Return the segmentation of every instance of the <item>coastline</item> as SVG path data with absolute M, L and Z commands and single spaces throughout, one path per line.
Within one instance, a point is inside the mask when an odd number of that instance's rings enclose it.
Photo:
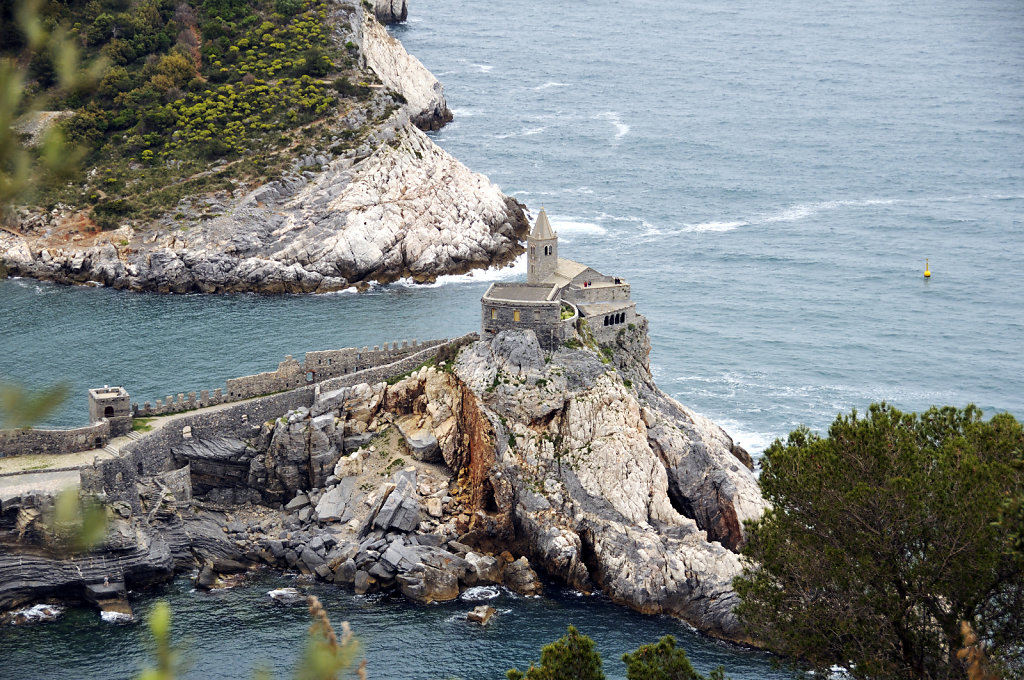
M 507 264 L 524 251 L 520 243 L 528 228 L 522 205 L 501 193 L 498 187 L 436 146 L 420 129 L 437 129 L 452 119 L 440 84 L 359 2 L 332 4 L 332 21 L 354 27 L 352 36 L 360 46 L 360 61 L 385 83 L 365 114 L 356 110 L 343 123 L 352 129 L 369 125 L 373 130 L 360 146 L 346 150 L 310 149 L 296 157 L 283 178 L 258 186 L 189 197 L 156 221 L 129 219 L 112 231 L 98 231 L 82 210 L 63 205 L 46 214 L 22 214 L 20 230 L 0 231 L 0 262 L 9 275 L 49 280 L 65 284 L 97 284 L 122 289 L 166 293 L 324 293 L 405 279 L 430 283 L 440 276 Z M 388 92 L 395 92 L 401 104 L 392 112 Z
M 66 475 L 50 491 L 30 490 L 17 475 L 0 476 L 0 520 L 7 531 L 0 557 L 0 602 L 6 610 L 54 597 L 125 611 L 127 591 L 167 581 L 176 573 L 198 568 L 197 587 L 214 588 L 230 575 L 261 565 L 308 575 L 365 593 L 396 590 L 415 602 L 450 601 L 476 585 L 501 585 L 525 596 L 541 592 L 540 573 L 584 592 L 603 590 L 614 601 L 645 613 L 665 613 L 683 618 L 710 635 L 747 643 L 731 615 L 731 577 L 740 571 L 736 555 L 722 545 L 740 542 L 740 520 L 760 510 L 754 478 L 725 432 L 661 394 L 649 374 L 645 324 L 637 337 L 613 343 L 607 350 L 560 348 L 546 363 L 532 331 L 503 332 L 489 342 L 468 337 L 429 346 L 398 360 L 274 394 L 139 420 L 146 429 L 109 441 L 104 455 Z M 79 486 L 85 497 L 101 498 L 113 522 L 105 545 L 67 561 L 48 528 L 50 509 L 61 489 Z M 625 403 L 625 421 L 573 422 L 593 400 Z M 530 431 L 542 422 L 562 431 L 571 450 L 596 452 L 564 459 L 549 434 Z M 678 513 L 668 495 L 687 498 L 703 512 L 694 520 Z M 645 471 L 625 488 L 610 481 L 622 465 Z M 607 452 L 597 430 L 622 427 L 626 437 Z M 289 371 L 248 378 L 254 390 L 273 388 Z M 716 494 L 680 484 L 694 476 L 715 479 Z M 622 541 L 644 543 L 647 558 L 623 549 Z M 508 401 L 512 393 L 536 403 L 524 410 Z M 112 593 L 93 594 L 97 583 L 110 581 Z M 310 353 L 306 359 L 339 356 L 337 352 Z M 613 368 L 601 361 L 606 352 L 617 357 Z M 675 577 L 676 559 L 689 566 Z M 635 398 L 648 404 L 641 418 Z M 117 413 L 109 419 L 118 427 L 125 425 Z M 156 415 L 135 405 L 134 413 Z

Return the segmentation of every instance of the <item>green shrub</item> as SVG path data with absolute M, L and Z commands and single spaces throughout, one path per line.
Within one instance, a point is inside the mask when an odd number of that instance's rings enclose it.
M 539 665 L 531 664 L 528 670 L 524 673 L 516 669 L 509 670 L 506 675 L 509 680 L 603 680 L 602 662 L 592 639 L 585 635 L 580 634 L 574 626 L 570 625 L 565 636 L 542 648 Z

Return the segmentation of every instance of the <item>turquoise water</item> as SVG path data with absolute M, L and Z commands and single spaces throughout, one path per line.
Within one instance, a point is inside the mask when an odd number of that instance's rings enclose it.
M 734 678 L 786 679 L 792 675 L 773 669 L 769 655 L 705 638 L 671 618 L 639 615 L 616 606 L 601 597 L 587 597 L 554 588 L 546 598 L 523 598 L 498 589 L 476 589 L 455 602 L 425 606 L 411 605 L 399 596 L 355 596 L 348 591 L 323 584 L 301 584 L 294 578 L 265 574 L 256 576 L 248 587 L 209 593 L 195 592 L 184 578 L 160 591 L 172 608 L 174 641 L 182 645 L 191 666 L 185 677 L 200 680 L 249 680 L 257 667 L 271 670 L 274 678 L 290 678 L 302 649 L 311 620 L 306 606 L 285 607 L 274 603 L 265 593 L 270 589 L 295 586 L 320 598 L 334 624 L 349 621 L 362 646 L 370 678 L 496 680 L 512 667 L 523 669 L 539 658 L 539 648 L 563 635 L 572 623 L 595 640 L 609 678 L 616 680 L 625 677 L 621 655 L 669 633 L 675 636 L 699 671 L 706 672 L 720 665 L 728 666 Z M 120 626 L 102 623 L 95 612 L 75 609 L 56 623 L 23 628 L 0 628 L 0 678 L 127 678 L 153 662 L 146 627 L 139 624 Z M 465 622 L 465 613 L 485 601 L 499 612 L 486 628 Z M 144 619 L 152 609 L 152 597 L 134 602 L 137 616 Z
M 433 0 L 413 5 L 411 22 L 393 31 L 443 82 L 457 120 L 434 136 L 438 143 L 536 211 L 544 205 L 560 235 L 562 254 L 629 279 L 640 311 L 651 319 L 652 366 L 660 386 L 682 402 L 715 419 L 754 453 L 801 423 L 823 430 L 838 413 L 884 399 L 904 409 L 971 402 L 1024 417 L 1024 301 L 1019 276 L 1024 267 L 1024 6 L 1017 0 L 885 3 L 880 0 L 670 5 L 645 1 L 537 4 L 516 0 L 495 4 Z M 30 382 L 70 381 L 77 394 L 52 421 L 80 425 L 86 418 L 84 389 L 92 385 L 123 383 L 138 401 L 222 384 L 225 377 L 274 368 L 284 354 L 402 339 L 452 336 L 477 328 L 479 299 L 489 280 L 525 275 L 521 263 L 512 270 L 449 279 L 430 287 L 392 285 L 361 295 L 258 297 L 155 296 L 57 286 L 22 280 L 0 282 L 0 375 Z M 521 625 L 484 645 L 479 676 L 498 677 L 507 665 L 502 646 L 522 642 L 520 664 L 540 642 L 557 636 L 571 617 L 560 603 L 548 625 L 532 604 L 521 612 Z M 579 606 L 588 626 L 628 631 L 647 619 L 584 599 Z M 393 604 L 389 626 L 407 640 L 436 633 L 420 608 Z M 289 655 L 290 642 L 265 643 L 273 628 L 242 622 L 234 636 L 255 635 L 271 654 Z M 237 652 L 213 640 L 209 664 L 224 668 Z M 408 665 L 408 677 L 431 677 L 431 665 L 447 651 Z M 371 660 L 388 669 L 400 655 L 389 647 Z M 99 650 L 116 648 L 123 633 L 107 631 Z M 214 626 L 217 616 L 199 607 L 193 616 Z M 735 678 L 764 677 L 764 667 L 739 674 Z M 261 602 L 262 591 L 232 596 Z M 930 258 L 932 279 L 922 279 L 925 258 Z M 0 636 L 0 655 L 6 656 L 10 637 Z

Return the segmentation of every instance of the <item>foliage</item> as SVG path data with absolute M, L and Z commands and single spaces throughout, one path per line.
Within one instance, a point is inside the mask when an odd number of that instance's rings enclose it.
M 105 507 L 100 501 L 91 497 L 81 498 L 77 488 L 69 488 L 59 493 L 55 500 L 50 526 L 50 532 L 58 548 L 69 556 L 90 551 L 102 543 L 106 536 L 107 528 L 107 519 Z
M 164 601 L 158 601 L 149 615 L 149 627 L 154 646 L 157 663 L 156 668 L 147 668 L 138 676 L 138 680 L 174 680 L 180 668 L 180 652 L 171 645 L 170 636 L 171 613 L 169 605 Z
M 511 680 L 601 680 L 605 677 L 601 669 L 602 663 L 593 641 L 590 637 L 580 634 L 574 626 L 570 625 L 566 634 L 558 640 L 542 648 L 539 667 L 532 663 L 525 674 L 516 669 L 509 670 L 506 675 Z
M 12 38 L 0 44 L 0 205 L 6 205 L 30 183 L 33 158 L 50 159 L 54 169 L 68 169 L 66 149 L 56 142 L 65 138 L 83 153 L 93 170 L 70 184 L 68 172 L 45 185 L 34 201 L 40 205 L 59 203 L 91 208 L 94 221 L 102 228 L 116 227 L 129 217 L 156 217 L 174 206 L 183 195 L 233 188 L 237 182 L 262 181 L 278 176 L 300 143 L 316 142 L 323 149 L 342 136 L 344 148 L 353 148 L 370 130 L 353 131 L 337 124 L 352 105 L 347 99 L 366 100 L 376 93 L 362 81 L 374 78 L 358 66 L 358 51 L 334 45 L 329 37 L 328 4 L 325 0 L 94 0 L 87 1 L 39 0 L 42 17 L 15 32 L 5 23 L 1 30 Z M 52 128 L 52 142 L 35 151 L 25 149 L 9 123 L 27 110 L 73 110 L 74 115 Z M 96 87 L 85 87 L 73 78 L 78 50 L 95 62 Z M 351 79 L 360 83 L 339 90 L 336 83 Z M 211 161 L 228 161 L 211 172 Z M 53 35 L 53 40 L 36 39 L 35 35 Z M 31 93 L 27 106 L 22 90 Z
M 0 53 L 0 213 L 6 212 L 12 202 L 22 198 L 31 184 L 45 179 L 64 178 L 76 165 L 79 156 L 66 143 L 60 128 L 50 127 L 34 152 L 24 146 L 14 124 L 18 117 L 28 119 L 44 108 L 45 102 L 36 97 L 26 96 L 26 82 L 30 79 L 46 82 L 48 86 L 70 95 L 89 85 L 105 65 L 99 60 L 86 69 L 80 66 L 78 46 L 65 29 L 44 25 L 37 0 L 18 3 L 4 3 L 0 18 L 0 45 L 15 47 L 22 53 Z
M 65 399 L 69 389 L 66 384 L 59 384 L 46 389 L 34 392 L 23 386 L 11 383 L 0 383 L 0 429 L 7 428 L 19 428 L 28 427 L 43 420 L 56 410 Z
M 305 651 L 299 668 L 295 676 L 297 680 L 333 680 L 354 663 L 359 650 L 359 646 L 353 635 L 347 622 L 342 623 L 342 635 L 339 641 L 330 623 L 326 611 L 316 597 L 310 596 L 309 601 L 309 609 L 314 621 L 309 630 Z M 365 659 L 356 670 L 357 676 L 365 680 Z
M 691 664 L 684 650 L 676 647 L 676 641 L 673 636 L 667 635 L 656 643 L 643 645 L 632 653 L 623 654 L 622 660 L 626 664 L 627 680 L 705 680 L 705 677 L 696 671 Z M 724 674 L 720 667 L 711 673 L 710 680 L 720 680 Z
M 856 678 L 881 677 L 966 678 L 965 666 L 952 660 L 961 642 L 960 621 L 967 621 L 988 645 L 995 661 L 1009 665 L 1008 672 L 1021 673 L 1020 651 L 1024 641 L 1024 555 L 1012 552 L 1012 535 L 1021 525 L 1003 515 L 1014 527 L 996 526 L 1005 499 L 1020 498 L 1024 489 L 1024 431 L 1010 414 L 998 414 L 986 423 L 976 406 L 933 408 L 922 414 L 905 414 L 883 403 L 870 406 L 866 417 L 839 415 L 824 439 L 805 428 L 794 430 L 785 443 L 777 440 L 764 453 L 760 483 L 771 509 L 758 521 L 748 525 L 749 538 L 743 552 L 752 564 L 734 584 L 743 601 L 736 611 L 753 636 L 780 653 L 805 659 L 818 667 L 841 666 Z
M 355 663 L 359 648 L 347 622 L 342 623 L 342 636 L 339 640 L 320 601 L 315 597 L 309 596 L 309 609 L 313 622 L 310 628 L 302 658 L 294 676 L 298 680 L 335 680 Z M 144 669 L 136 680 L 174 680 L 182 673 L 184 660 L 180 651 L 172 646 L 170 639 L 171 609 L 165 601 L 158 601 L 149 617 L 149 626 L 156 657 L 156 667 Z M 365 660 L 353 671 L 360 680 L 366 680 Z M 256 677 L 267 677 L 265 672 Z

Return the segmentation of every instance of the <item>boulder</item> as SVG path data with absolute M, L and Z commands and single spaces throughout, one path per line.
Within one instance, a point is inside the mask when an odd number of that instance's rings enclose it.
M 529 596 L 536 596 L 541 594 L 542 586 L 536 573 L 525 556 L 505 566 L 503 576 L 504 582 L 507 587 L 520 595 Z
M 359 505 L 362 500 L 362 495 L 356 487 L 356 477 L 345 477 L 335 486 L 330 488 L 321 498 L 316 507 L 316 513 L 320 523 L 346 522 L 354 518 Z
M 407 532 L 414 530 L 420 523 L 420 506 L 415 485 L 415 467 L 395 473 L 395 489 L 388 494 L 376 515 L 373 521 L 373 526 L 383 531 L 394 530 Z
M 467 621 L 477 623 L 483 626 L 487 625 L 496 612 L 495 608 L 489 605 L 479 605 L 467 614 Z
M 437 601 L 447 601 L 455 599 L 460 595 L 458 578 L 452 573 L 427 565 L 418 565 L 414 570 L 396 576 L 396 580 L 403 595 L 416 602 L 427 604 Z
M 466 554 L 466 560 L 472 567 L 472 571 L 468 574 L 465 582 L 467 586 L 494 584 L 498 584 L 502 582 L 503 566 L 495 557 L 484 555 L 474 552 L 470 552 Z
M 406 21 L 408 14 L 408 9 L 407 0 L 375 0 L 373 8 L 377 20 L 384 24 L 389 24 L 398 23 Z
M 426 416 L 413 414 L 396 419 L 395 424 L 403 436 L 411 454 L 417 460 L 428 462 L 439 462 L 442 458 L 438 440 L 431 430 Z

